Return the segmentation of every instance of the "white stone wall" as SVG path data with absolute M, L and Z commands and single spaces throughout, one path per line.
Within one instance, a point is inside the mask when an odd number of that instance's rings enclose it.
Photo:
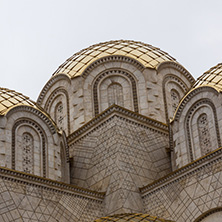
M 88 191 L 58 183 L 43 179 L 39 180 L 38 178 L 30 176 L 29 177 L 17 174 L 7 171 L 8 175 L 2 177 L 2 173 L 4 176 L 4 171 L 1 170 L 0 183 L 0 221 L 5 222 L 14 221 L 18 222 L 22 221 L 43 222 L 55 222 L 59 221 L 64 222 L 91 222 L 103 216 L 103 204 L 102 195 Z
M 1 136 L 5 140 L 1 139 L 1 160 L 0 162 L 1 166 L 33 174 L 38 176 L 45 177 L 56 180 L 61 181 L 69 181 L 68 177 L 64 178 L 61 173 L 61 154 L 60 144 L 64 144 L 64 140 L 67 140 L 63 136 L 59 134 L 57 130 L 51 121 L 51 120 L 39 111 L 34 108 L 26 106 L 18 106 L 9 111 L 5 117 L 4 125 L 1 126 Z M 28 134 L 32 141 L 32 143 L 29 147 L 25 144 L 23 136 Z M 67 158 L 65 155 L 65 160 L 62 160 L 66 164 L 62 164 L 66 167 L 65 171 L 68 171 Z
M 90 129 L 82 133 L 80 137 L 75 139 L 69 143 L 71 157 L 73 158 L 71 168 L 71 183 L 76 185 L 97 191 L 106 192 L 105 205 L 105 215 L 115 214 L 127 212 L 143 212 L 143 207 L 140 195 L 139 188 L 171 172 L 171 167 L 169 154 L 166 151 L 169 146 L 168 141 L 168 135 L 167 130 L 165 133 L 146 124 L 135 119 L 133 121 L 128 115 L 116 115 L 114 114 L 110 116 L 107 114 L 106 120 L 99 122 Z
M 177 222 L 195 222 L 210 221 L 214 222 L 221 221 L 217 219 L 221 213 L 216 213 L 209 216 L 202 220 L 199 219 L 203 215 L 209 215 L 211 211 L 215 212 L 217 208 L 221 208 L 222 200 L 221 194 L 222 188 L 222 178 L 221 149 L 214 155 L 212 154 L 211 158 L 205 158 L 205 162 L 201 160 L 176 172 L 153 184 L 142 189 L 142 196 L 146 213 L 149 213 L 166 219 L 170 219 Z

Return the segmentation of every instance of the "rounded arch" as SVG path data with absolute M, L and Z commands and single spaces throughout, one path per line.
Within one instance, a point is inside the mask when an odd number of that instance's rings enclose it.
M 6 115 L 7 119 L 8 118 L 13 114 L 17 112 L 21 113 L 24 112 L 31 113 L 36 116 L 36 117 L 41 119 L 46 125 L 52 134 L 54 134 L 59 131 L 58 130 L 52 119 L 45 113 L 43 112 L 41 108 L 37 109 L 29 106 L 23 105 L 19 106 L 17 106 L 11 109 Z
M 59 81 L 64 80 L 68 82 L 70 85 L 71 83 L 71 79 L 65 74 L 60 73 L 60 74 L 57 75 L 52 77 L 45 85 L 41 91 L 37 100 L 37 104 L 41 105 L 43 102 L 44 98 L 46 95 L 49 89 Z
M 198 94 L 205 91 L 209 91 L 214 93 L 214 94 L 218 95 L 218 91 L 214 88 L 210 86 L 201 86 L 199 87 L 194 89 L 188 92 L 186 96 L 184 97 L 183 98 L 180 103 L 177 110 L 176 111 L 174 119 L 174 121 L 178 121 L 181 115 L 183 110 L 188 102 L 194 97 Z
M 92 63 L 86 68 L 82 74 L 82 77 L 85 78 L 89 75 L 91 71 L 100 65 L 106 63 L 115 61 L 116 62 L 123 62 L 131 64 L 141 71 L 143 71 L 145 68 L 140 62 L 135 59 L 132 58 L 127 56 L 115 55 L 111 55 L 113 56 L 106 56 L 99 59 L 98 59 Z
M 218 218 L 214 218 L 214 221 L 213 219 L 213 221 L 218 222 L 222 221 L 221 220 L 222 214 L 222 207 L 218 207 L 211 209 L 205 212 L 193 221 L 196 222 L 211 222 L 212 220 L 212 217 L 214 215 L 219 216 Z M 206 219 L 210 219 L 209 221 Z M 217 220 L 215 220 L 215 219 L 219 219 Z M 209 218 L 210 216 L 211 218 Z
M 157 71 L 159 72 L 163 69 L 168 68 L 172 68 L 178 71 L 184 75 L 185 77 L 191 84 L 192 86 L 195 82 L 195 79 L 193 77 L 184 67 L 177 63 L 172 61 L 165 61 L 161 63 L 157 66 Z
M 93 94 L 94 114 L 97 115 L 98 115 L 100 111 L 99 108 L 99 102 L 98 87 L 101 81 L 108 77 L 115 76 L 122 76 L 130 82 L 132 88 L 131 91 L 132 91 L 133 107 L 135 112 L 139 112 L 138 101 L 137 90 L 137 86 L 135 78 L 132 74 L 127 71 L 119 69 L 109 69 L 111 70 L 106 70 L 98 75 L 97 76 L 97 77 L 93 83 Z

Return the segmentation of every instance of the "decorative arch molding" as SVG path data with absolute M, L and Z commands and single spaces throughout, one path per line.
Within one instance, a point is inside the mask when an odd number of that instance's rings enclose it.
M 37 104 L 41 105 L 46 94 L 49 89 L 55 84 L 59 81 L 61 80 L 65 80 L 66 81 L 70 84 L 71 84 L 71 79 L 67 76 L 69 75 L 64 74 L 60 73 L 62 74 L 58 74 L 52 77 L 46 84 L 41 91 L 37 100 Z
M 195 218 L 194 222 L 201 222 L 202 221 L 209 216 L 215 213 L 220 212 L 222 211 L 222 207 L 217 207 L 212 209 L 211 209 L 205 212 L 196 219 Z
M 68 134 L 70 134 L 70 111 L 69 106 L 70 108 L 69 99 L 68 92 L 63 88 L 61 87 L 59 87 L 55 89 L 50 95 L 45 104 L 44 109 L 47 111 L 45 112 L 49 112 L 49 108 L 52 103 L 57 97 L 61 95 L 65 95 L 67 107 L 67 114 L 68 130 Z
M 135 59 L 125 56 L 117 55 L 113 55 L 111 56 L 107 56 L 99 59 L 95 61 L 86 68 L 83 72 L 81 76 L 84 78 L 85 78 L 90 74 L 93 69 L 102 64 L 110 62 L 123 62 L 131 64 L 141 71 L 142 71 L 146 68 L 142 64 Z
M 172 61 L 167 61 L 160 63 L 157 67 L 157 72 L 159 73 L 162 69 L 169 68 L 173 68 L 183 74 L 189 81 L 192 85 L 195 83 L 195 79 L 193 77 L 184 67 L 179 64 Z
M 190 100 L 191 99 L 199 93 L 207 91 L 210 91 L 215 94 L 218 95 L 218 91 L 214 88 L 210 86 L 202 86 L 197 88 L 196 88 L 192 90 L 189 92 L 188 93 L 182 100 L 179 105 L 175 115 L 174 121 L 178 121 L 182 113 L 182 112 L 186 105 Z
M 182 90 L 183 92 L 184 90 L 184 94 L 189 90 L 188 86 L 186 84 L 182 79 L 177 76 L 170 74 L 164 77 L 162 86 L 164 99 L 164 105 L 166 116 L 166 121 L 169 123 L 168 111 L 166 95 L 166 84 L 171 81 L 172 82 L 175 84 L 177 84 Z
M 93 84 L 93 94 L 94 110 L 94 114 L 97 115 L 99 114 L 99 105 L 98 90 L 98 86 L 100 82 L 101 81 L 105 78 L 109 76 L 116 76 L 120 75 L 126 77 L 124 78 L 128 79 L 131 84 L 132 88 L 133 103 L 134 109 L 135 112 L 139 112 L 138 104 L 137 87 L 135 78 L 132 74 L 127 71 L 118 69 L 114 69 L 116 70 L 106 70 L 106 71 L 99 74 L 95 80 Z
M 46 177 L 46 169 L 47 161 L 46 144 L 46 136 L 44 132 L 44 131 L 40 125 L 33 120 L 29 119 L 18 119 L 14 124 L 12 128 L 12 140 L 11 157 L 11 163 L 12 169 L 16 170 L 15 169 L 15 155 L 16 137 L 16 129 L 21 125 L 28 125 L 36 130 L 39 134 L 41 139 L 42 151 L 42 161 L 43 166 L 42 174 L 43 172 L 43 177 Z
M 21 105 L 22 106 L 17 106 L 11 109 L 6 115 L 7 118 L 13 114 L 13 113 L 25 111 L 25 112 L 29 112 L 33 114 L 39 118 L 45 123 L 46 123 L 47 126 L 52 134 L 55 134 L 57 132 L 57 128 L 56 127 L 53 123 L 53 122 L 49 117 L 39 110 L 33 107 L 29 106 Z
M 213 116 L 214 120 L 216 133 L 218 146 L 220 147 L 221 146 L 221 142 L 219 128 L 218 124 L 217 115 L 216 109 L 213 103 L 210 99 L 205 98 L 203 99 L 202 99 L 193 104 L 189 109 L 185 118 L 185 126 L 187 131 L 188 147 L 190 157 L 190 161 L 192 161 L 194 160 L 193 156 L 192 145 L 191 139 L 190 124 L 190 120 L 194 112 L 203 105 L 204 105 L 208 104 L 206 105 L 210 106 L 213 112 Z

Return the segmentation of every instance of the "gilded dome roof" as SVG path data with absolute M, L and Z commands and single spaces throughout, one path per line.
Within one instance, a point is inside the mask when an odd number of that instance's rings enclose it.
M 148 214 L 134 213 L 130 213 L 128 214 L 120 214 L 111 216 L 103 217 L 94 221 L 95 222 L 123 222 L 127 221 L 134 222 L 167 222 L 174 222 L 170 220 L 167 220 L 155 217 Z
M 165 61 L 177 61 L 167 53 L 154 46 L 140 42 L 129 40 L 117 40 L 115 41 L 110 41 L 97 44 L 91 46 L 76 53 L 65 61 L 54 73 L 53 75 L 60 74 L 60 73 L 67 74 L 71 78 L 81 75 L 85 69 L 89 65 L 95 61 L 103 57 L 114 55 L 118 55 L 130 57 L 136 60 L 141 63 L 144 67 L 155 68 L 161 63 Z
M 20 93 L 16 92 L 16 91 L 5 88 L 0 88 L 0 115 L 3 115 L 7 113 L 7 111 L 15 106 L 20 105 L 25 105 L 32 106 L 36 108 L 36 104 L 27 97 Z
M 195 87 L 207 85 L 208 86 L 212 86 L 218 90 L 218 91 L 222 91 L 222 63 L 219 63 L 219 64 L 213 67 L 206 72 L 198 78 L 196 82 L 193 87 L 195 88 Z

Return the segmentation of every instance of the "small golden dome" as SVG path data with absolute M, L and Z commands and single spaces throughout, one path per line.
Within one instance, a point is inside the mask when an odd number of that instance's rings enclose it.
M 16 91 L 5 88 L 0 88 L 0 115 L 5 115 L 8 111 L 10 109 L 14 107 L 15 106 L 22 105 L 26 105 L 31 106 L 36 108 L 36 106 L 35 102 L 31 101 L 28 97 L 25 96 L 20 93 L 16 92 Z
M 198 78 L 196 82 L 193 87 L 195 88 L 199 86 L 212 86 L 218 90 L 218 91 L 222 91 L 222 63 L 219 63 L 219 64 L 213 67 L 206 72 Z
M 114 55 L 126 56 L 135 59 L 143 65 L 144 67 L 155 68 L 161 63 L 165 61 L 176 61 L 175 59 L 165 52 L 164 52 L 158 48 L 152 46 L 144 43 L 130 40 L 118 40 L 114 41 L 110 41 L 97 44 L 91 46 L 76 53 L 68 59 L 55 71 L 53 75 L 60 74 L 67 74 L 71 78 L 81 75 L 85 69 L 89 65 L 95 61 L 103 57 Z
M 134 213 L 130 213 L 128 214 L 120 214 L 111 216 L 103 217 L 94 221 L 95 222 L 123 222 L 127 221 L 132 222 L 155 222 L 174 222 L 170 220 L 167 220 L 155 217 L 148 214 Z

